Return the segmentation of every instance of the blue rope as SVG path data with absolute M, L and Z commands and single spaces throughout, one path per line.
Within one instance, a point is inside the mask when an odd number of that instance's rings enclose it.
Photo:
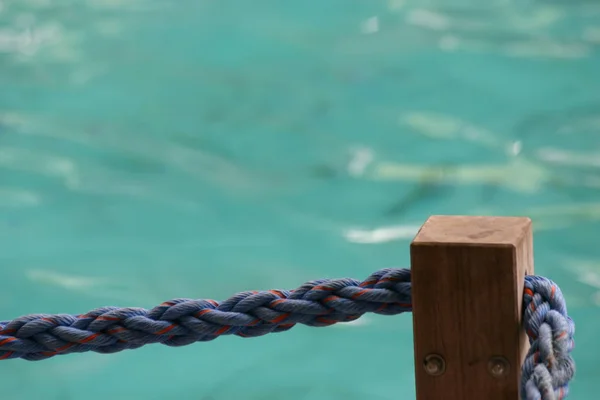
M 570 354 L 575 345 L 573 339 L 575 327 L 573 320 L 567 314 L 567 308 L 561 291 L 555 283 L 545 278 L 534 276 L 527 276 L 525 281 L 524 298 L 524 324 L 531 346 L 522 368 L 522 397 L 528 400 L 559 400 L 565 398 L 568 394 L 568 383 L 573 378 L 575 371 L 575 364 Z
M 102 353 L 112 353 L 128 349 L 137 348 L 149 343 L 161 343 L 171 346 L 183 346 L 199 341 L 210 341 L 222 335 L 235 335 L 243 337 L 251 337 L 289 330 L 297 323 L 313 326 L 324 326 L 355 320 L 367 312 L 392 315 L 411 310 L 410 271 L 405 269 L 385 269 L 376 272 L 362 282 L 352 279 L 323 280 L 311 281 L 292 291 L 277 290 L 245 292 L 237 294 L 225 301 L 178 299 L 165 302 L 152 309 L 107 307 L 94 310 L 82 315 L 29 315 L 10 321 L 0 321 L 0 359 L 21 358 L 28 360 L 42 360 L 58 354 L 92 351 Z
M 409 269 L 381 269 L 361 282 L 353 279 L 327 279 L 311 281 L 292 291 L 277 290 L 242 292 L 222 302 L 211 300 L 176 299 L 162 303 L 153 309 L 109 307 L 99 308 L 82 315 L 56 315 L 38 314 L 21 317 L 11 321 L 0 321 L 0 360 L 19 358 L 32 361 L 45 359 L 61 354 L 84 352 L 113 353 L 128 349 L 138 348 L 150 343 L 160 343 L 170 346 L 182 346 L 201 341 L 209 341 L 223 335 L 251 337 L 289 330 L 297 324 L 319 327 L 355 320 L 368 312 L 386 315 L 394 315 L 411 311 L 411 277 Z M 564 299 L 560 290 L 551 280 L 526 275 L 524 295 L 524 322 L 531 346 L 522 369 L 522 397 L 527 400 L 561 400 L 568 395 L 568 382 L 572 379 L 575 369 L 570 353 L 573 347 L 574 323 L 568 316 Z

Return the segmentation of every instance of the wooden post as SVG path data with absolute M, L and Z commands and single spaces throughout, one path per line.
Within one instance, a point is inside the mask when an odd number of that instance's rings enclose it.
M 506 217 L 432 216 L 425 222 L 411 245 L 412 288 L 416 383 L 417 400 L 519 400 L 520 369 L 529 346 L 521 323 L 524 276 L 533 274 L 533 261 L 531 221 L 527 218 Z

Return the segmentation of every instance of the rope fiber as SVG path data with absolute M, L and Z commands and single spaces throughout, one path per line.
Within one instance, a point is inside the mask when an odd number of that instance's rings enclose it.
M 242 337 L 252 337 L 289 330 L 297 324 L 319 327 L 352 321 L 369 312 L 386 315 L 393 315 L 412 311 L 410 269 L 389 269 L 378 270 L 363 281 L 352 279 L 326 279 L 311 281 L 293 290 L 250 291 L 239 293 L 222 302 L 211 300 L 174 299 L 163 303 L 153 309 L 108 307 L 99 308 L 82 315 L 59 314 L 55 315 L 39 314 L 25 316 L 9 321 L 0 321 L 0 360 L 19 358 L 32 361 L 47 359 L 57 355 L 84 352 L 111 353 L 138 348 L 150 343 L 160 343 L 170 346 L 182 346 L 197 342 L 213 340 L 222 335 L 236 335 Z M 566 305 L 560 289 L 549 279 L 526 275 L 524 295 L 524 323 L 531 346 L 522 369 L 522 397 L 527 400 L 561 400 L 568 395 L 568 383 L 575 373 L 575 366 L 570 354 L 573 347 L 574 322 L 567 316 Z

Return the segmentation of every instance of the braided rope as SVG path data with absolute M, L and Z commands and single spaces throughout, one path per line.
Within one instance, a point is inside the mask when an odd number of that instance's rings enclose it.
M 571 318 L 567 316 L 567 308 L 561 291 L 555 283 L 545 278 L 534 276 L 527 276 L 525 281 L 524 298 L 524 323 L 531 346 L 522 368 L 522 396 L 528 400 L 563 400 L 568 394 L 568 382 L 573 378 L 575 371 L 575 364 L 570 354 L 574 346 L 573 338 L 575 326 Z
M 29 315 L 14 320 L 0 322 L 0 359 L 22 358 L 28 360 L 42 360 L 61 354 L 91 351 L 102 353 L 110 353 L 137 348 L 149 343 L 160 343 L 170 346 L 181 346 L 200 341 L 210 341 L 222 335 L 235 335 L 243 337 L 252 337 L 289 330 L 297 323 L 318 327 L 355 320 L 367 312 L 388 315 L 392 315 L 411 310 L 410 269 L 383 269 L 374 273 L 362 282 L 352 279 L 318 280 L 309 282 L 292 291 L 277 290 L 242 292 L 220 303 L 212 300 L 177 299 L 165 302 L 153 309 L 106 307 L 97 309 L 81 315 Z
M 96 309 L 81 315 L 52 315 L 40 314 L 24 316 L 11 321 L 0 321 L 0 360 L 19 358 L 32 361 L 45 359 L 61 354 L 91 351 L 101 353 L 111 353 L 138 348 L 150 343 L 160 343 L 170 346 L 182 346 L 201 341 L 209 341 L 223 335 L 236 335 L 242 337 L 252 337 L 289 330 L 298 323 L 310 326 L 321 327 L 356 320 L 368 311 L 389 316 L 411 311 L 411 277 L 409 269 L 381 269 L 361 282 L 353 279 L 329 279 L 310 281 L 292 291 L 277 290 L 242 292 L 222 302 L 209 300 L 173 299 L 152 309 L 107 307 Z M 527 400 L 562 400 L 568 395 L 568 382 L 572 379 L 575 369 L 574 361 L 569 355 L 573 347 L 574 322 L 567 316 L 566 305 L 560 289 L 549 279 L 526 275 L 524 295 L 524 323 L 531 347 L 522 368 L 522 397 Z

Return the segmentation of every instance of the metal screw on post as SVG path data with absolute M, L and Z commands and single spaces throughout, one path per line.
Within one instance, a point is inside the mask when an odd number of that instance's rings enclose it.
M 488 363 L 488 369 L 491 375 L 495 378 L 502 378 L 508 375 L 510 367 L 508 362 L 505 358 L 501 357 L 492 357 Z
M 426 356 L 424 360 L 424 366 L 425 370 L 429 375 L 433 376 L 437 376 L 442 375 L 445 371 L 445 360 L 439 355 L 435 354 L 431 354 Z

